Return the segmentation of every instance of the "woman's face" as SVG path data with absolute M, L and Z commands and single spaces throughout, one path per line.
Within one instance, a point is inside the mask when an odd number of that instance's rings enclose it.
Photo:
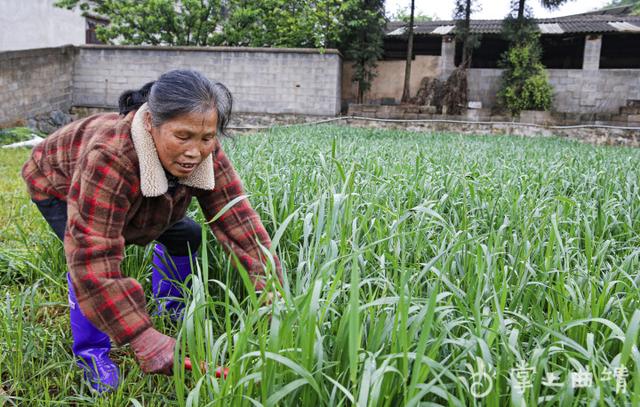
M 171 174 L 180 178 L 188 176 L 195 168 L 201 162 L 213 151 L 217 127 L 217 114 L 214 109 L 203 113 L 192 113 L 184 114 L 166 122 L 157 127 L 153 126 L 150 112 L 146 112 L 144 120 L 145 127 L 150 133 L 154 141 L 159 158 L 164 168 Z

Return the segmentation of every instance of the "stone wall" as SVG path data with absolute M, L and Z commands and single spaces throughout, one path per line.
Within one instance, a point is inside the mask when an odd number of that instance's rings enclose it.
M 470 69 L 468 75 L 468 101 L 479 101 L 482 103 L 482 107 L 487 108 L 496 105 L 496 94 L 499 88 L 502 70 L 496 69 Z
M 559 112 L 582 113 L 618 113 L 621 107 L 626 106 L 627 100 L 640 99 L 640 70 L 628 69 L 588 70 L 548 69 L 549 78 L 554 90 L 554 97 L 553 110 Z M 500 78 L 502 71 L 498 69 L 471 69 L 469 75 L 469 100 L 481 101 L 484 107 L 494 106 L 496 102 L 496 95 L 500 85 Z
M 8 126 L 16 123 L 25 122 L 27 118 L 50 113 L 54 111 L 66 111 L 71 107 L 72 99 L 72 81 L 75 50 L 71 47 L 62 47 L 0 53 L 0 126 Z
M 568 113 L 537 111 L 522 111 L 519 116 L 514 117 L 508 114 L 497 114 L 490 109 L 468 109 L 461 115 L 448 115 L 438 113 L 436 106 L 414 105 L 408 105 L 350 104 L 346 115 L 352 117 L 361 117 L 378 119 L 409 120 L 449 121 L 460 122 L 464 121 L 475 122 L 490 122 L 497 123 L 502 122 L 528 124 L 534 124 L 542 126 L 573 126 L 581 124 L 589 124 L 622 127 L 633 127 L 640 131 L 640 101 L 632 101 L 622 108 L 620 114 L 600 113 Z
M 357 127 L 396 129 L 423 132 L 446 132 L 478 136 L 489 135 L 502 135 L 536 137 L 564 137 L 586 143 L 601 145 L 610 145 L 634 147 L 640 147 L 640 133 L 638 129 L 610 128 L 591 126 L 562 129 L 551 129 L 514 122 L 486 123 L 476 123 L 468 122 L 464 123 L 440 122 L 395 122 L 373 121 L 349 118 L 342 122 L 346 125 Z
M 265 130 L 274 126 L 283 126 L 324 122 L 329 123 L 339 122 L 339 119 L 332 115 L 325 116 L 294 114 L 275 114 L 245 113 L 233 112 L 228 123 L 227 130 L 229 134 L 241 133 L 254 130 Z M 116 112 L 118 109 L 110 109 L 91 107 L 72 107 L 70 111 L 70 117 L 75 120 L 87 117 L 94 114 L 109 112 Z
M 365 117 L 383 119 L 400 119 L 407 120 L 443 118 L 446 116 L 436 114 L 436 107 L 432 106 L 406 105 L 385 105 L 363 104 L 350 104 L 347 112 L 349 116 Z M 460 116 L 451 116 L 452 119 L 460 120 Z
M 586 35 L 585 42 L 583 58 L 583 70 L 587 71 L 591 71 L 598 70 L 599 66 L 602 43 L 602 35 Z
M 340 96 L 341 55 L 335 50 L 327 50 L 322 54 L 318 50 L 214 47 L 203 48 L 193 47 L 179 47 L 163 48 L 157 47 L 81 46 L 78 51 L 73 79 L 73 104 L 77 106 L 91 106 L 112 107 L 117 105 L 118 96 L 125 90 L 140 87 L 146 82 L 154 80 L 164 72 L 176 68 L 188 68 L 198 70 L 210 78 L 221 82 L 226 85 L 234 96 L 234 112 L 271 113 L 275 114 L 288 113 L 322 115 L 334 115 L 340 112 Z
M 584 72 L 581 78 L 575 72 L 559 70 L 552 70 L 550 77 L 555 89 L 555 97 L 560 111 L 580 112 L 606 112 L 617 113 L 619 108 L 626 105 L 627 100 L 640 99 L 640 70 L 626 69 L 602 69 L 596 71 Z M 574 110 L 568 110 L 571 106 Z
M 405 64 L 405 60 L 385 60 L 377 62 L 376 75 L 372 82 L 371 90 L 367 94 L 367 100 L 377 100 L 392 99 L 396 101 L 400 100 L 403 92 L 404 82 Z M 412 71 L 410 85 L 411 94 L 415 95 L 423 77 L 427 76 L 436 77 L 439 73 L 441 57 L 437 56 L 424 56 L 418 55 L 412 62 Z M 343 65 L 342 88 L 342 98 L 346 101 L 356 101 L 358 88 L 356 83 L 352 81 L 353 73 L 353 61 L 345 61 Z

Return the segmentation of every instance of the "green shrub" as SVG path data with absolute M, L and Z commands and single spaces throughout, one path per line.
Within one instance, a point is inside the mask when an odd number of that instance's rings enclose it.
M 504 55 L 500 65 L 504 69 L 501 88 L 498 94 L 498 101 L 501 106 L 515 115 L 519 114 L 521 110 L 549 110 L 552 104 L 553 94 L 553 89 L 549 82 L 547 73 L 540 60 L 541 53 L 538 41 L 538 35 L 529 35 L 527 39 L 519 43 L 514 43 Z

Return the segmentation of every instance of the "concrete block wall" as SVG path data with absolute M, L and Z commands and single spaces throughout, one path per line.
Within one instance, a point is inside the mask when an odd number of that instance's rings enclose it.
M 497 92 L 499 88 L 502 70 L 498 69 L 469 69 L 467 81 L 468 83 L 468 101 L 482 101 L 482 108 L 489 108 L 496 105 L 497 101 Z
M 445 81 L 449 76 L 456 68 L 455 63 L 455 53 L 456 45 L 455 38 L 451 36 L 443 36 L 441 47 L 441 54 L 439 64 L 439 70 L 438 75 L 441 80 Z
M 599 69 L 600 58 L 602 43 L 602 35 L 588 35 L 585 41 L 583 63 L 583 70 L 595 70 Z
M 602 69 L 597 71 L 585 72 L 582 77 L 580 104 L 578 108 L 572 111 L 578 111 L 590 113 L 618 113 L 620 107 L 625 106 L 628 100 L 640 99 L 640 70 L 632 69 Z M 556 97 L 561 101 L 561 94 L 574 91 L 581 82 L 576 77 L 577 73 L 574 73 L 574 78 L 572 78 L 567 86 L 556 86 Z M 553 72 L 552 78 L 557 78 L 561 72 Z M 569 106 L 574 106 L 576 101 L 571 101 Z M 569 110 L 559 110 L 562 111 L 571 111 Z
M 47 113 L 54 110 L 67 110 L 71 107 L 72 99 L 72 83 L 75 51 L 73 47 L 59 47 L 0 53 L 0 124 L 9 125 L 37 115 Z
M 211 48 L 179 47 L 166 48 L 109 46 L 83 46 L 78 48 L 73 79 L 73 105 L 78 106 L 97 106 L 116 107 L 119 94 L 128 89 L 136 89 L 171 69 L 182 68 L 196 69 L 211 79 L 219 81 L 229 88 L 234 98 L 234 112 L 289 114 L 334 115 L 340 112 L 341 55 L 336 51 L 330 49 L 321 54 L 316 50 L 248 48 Z
M 375 71 L 376 75 L 373 79 L 371 84 L 371 88 L 367 95 L 367 100 L 378 100 L 386 98 L 391 98 L 400 101 L 403 92 L 405 67 L 406 62 L 403 60 L 388 60 L 386 61 L 378 61 Z M 411 95 L 415 95 L 419 87 L 425 72 L 428 73 L 436 71 L 441 58 L 438 56 L 431 56 L 417 55 L 412 63 L 412 72 L 410 84 Z M 352 61 L 344 61 L 342 75 L 342 99 L 349 102 L 357 100 L 358 87 L 356 82 L 352 81 L 354 70 Z
M 640 99 L 640 70 L 632 69 L 586 70 L 548 69 L 549 79 L 554 89 L 554 95 L 553 110 L 558 112 L 581 113 L 617 113 L 621 107 L 626 105 L 627 100 L 634 99 Z M 501 69 L 471 69 L 468 77 L 469 91 L 469 100 L 482 102 L 484 108 L 496 105 L 496 96 L 500 85 Z

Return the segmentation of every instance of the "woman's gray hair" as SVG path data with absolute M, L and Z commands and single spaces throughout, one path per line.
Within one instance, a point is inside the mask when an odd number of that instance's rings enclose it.
M 157 81 L 145 84 L 141 89 L 124 92 L 120 97 L 119 101 L 120 113 L 125 114 L 140 107 L 144 102 L 148 103 L 153 125 L 157 127 L 170 120 L 183 114 L 196 113 L 203 113 L 214 109 L 217 114 L 217 135 L 225 136 L 232 108 L 232 95 L 222 83 L 210 80 L 199 72 L 194 70 L 177 69 L 165 73 L 159 77 Z

